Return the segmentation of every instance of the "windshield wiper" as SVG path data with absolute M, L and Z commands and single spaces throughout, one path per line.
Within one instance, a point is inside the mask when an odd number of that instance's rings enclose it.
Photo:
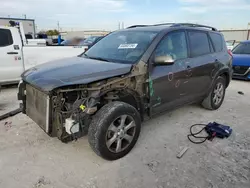
M 103 61 L 110 62 L 110 61 L 104 58 L 98 57 L 94 57 L 86 56 L 90 59 L 93 59 Z
M 85 54 L 82 54 L 85 58 L 97 60 L 108 62 L 110 62 L 110 61 L 104 58 L 98 57 L 91 57 L 84 53 Z
M 87 58 L 89 58 L 89 56 L 84 53 L 81 54 L 77 56 L 80 57 L 82 57 L 83 56 Z

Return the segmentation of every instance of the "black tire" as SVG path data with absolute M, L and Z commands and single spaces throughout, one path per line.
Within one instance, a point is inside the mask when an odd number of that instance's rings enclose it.
M 219 76 L 215 81 L 213 86 L 208 96 L 203 100 L 202 105 L 205 108 L 211 110 L 215 110 L 219 109 L 222 104 L 224 100 L 226 89 L 226 81 L 224 77 Z M 215 94 L 214 93 L 215 90 L 218 85 L 218 84 L 222 84 L 223 88 L 223 94 L 221 98 L 221 101 L 217 104 L 215 103 L 213 99 Z
M 91 123 L 89 127 L 88 136 L 88 140 L 91 147 L 97 155 L 98 155 L 108 160 L 116 160 L 123 157 L 130 152 L 138 140 L 141 128 L 141 121 L 139 112 L 132 106 L 126 103 L 122 102 L 111 102 L 102 107 L 96 114 L 93 118 Z M 118 118 L 123 115 L 128 116 L 132 119 L 135 125 L 133 128 L 134 128 L 132 141 L 128 144 L 124 150 L 116 153 L 109 150 L 111 149 L 106 145 L 108 130 L 111 124 Z

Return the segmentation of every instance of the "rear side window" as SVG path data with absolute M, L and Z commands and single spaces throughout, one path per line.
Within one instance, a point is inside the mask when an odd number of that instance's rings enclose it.
M 216 33 L 211 33 L 209 34 L 211 38 L 216 52 L 221 52 L 223 49 L 223 41 L 221 35 Z
M 0 47 L 8 46 L 13 44 L 13 40 L 12 37 L 10 30 L 6 29 L 0 29 Z
M 190 42 L 191 54 L 192 57 L 202 56 L 203 55 L 211 53 L 210 50 L 209 40 L 207 34 L 205 32 L 193 31 L 189 31 L 188 34 Z

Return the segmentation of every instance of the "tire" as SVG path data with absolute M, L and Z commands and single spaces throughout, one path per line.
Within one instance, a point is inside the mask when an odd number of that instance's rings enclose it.
M 102 107 L 96 114 L 93 118 L 90 124 L 88 132 L 88 140 L 91 147 L 95 153 L 105 159 L 110 160 L 116 160 L 123 157 L 129 153 L 135 145 L 139 137 L 140 132 L 141 128 L 141 121 L 139 112 L 132 106 L 126 103 L 122 102 L 111 102 Z M 124 119 L 124 121 L 121 120 Z
M 224 100 L 226 89 L 226 81 L 224 77 L 219 76 L 215 81 L 215 82 L 208 96 L 203 100 L 202 105 L 205 108 L 211 110 L 215 110 L 219 109 L 222 104 Z M 219 102 L 214 100 L 216 90 L 217 90 L 219 85 L 220 85 L 224 88 L 221 89 L 220 97 L 221 95 Z

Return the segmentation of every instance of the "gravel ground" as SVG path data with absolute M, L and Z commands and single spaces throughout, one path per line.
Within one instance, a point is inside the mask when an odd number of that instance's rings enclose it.
M 123 188 L 127 187 L 136 188 L 221 188 L 250 188 L 250 119 L 249 115 L 250 101 L 250 87 L 249 82 L 233 81 L 228 89 L 223 106 L 217 111 L 208 111 L 196 105 L 187 106 L 163 115 L 144 123 L 140 137 L 136 146 L 126 157 L 112 162 L 106 161 L 95 155 L 89 146 L 86 136 L 75 142 L 64 144 L 55 138 L 50 138 L 34 123 L 24 115 L 20 114 L 0 122 L 0 188 L 80 188 L 104 188 L 115 187 Z M 231 137 L 223 140 L 217 139 L 198 145 L 193 144 L 187 140 L 190 125 L 197 123 L 207 123 L 211 121 L 215 121 L 232 126 L 234 131 Z M 17 88 L 7 88 L 0 93 L 0 114 L 17 107 L 16 94 Z M 176 154 L 184 147 L 190 148 L 181 159 L 177 159 Z M 237 91 L 243 91 L 245 95 L 239 95 Z

